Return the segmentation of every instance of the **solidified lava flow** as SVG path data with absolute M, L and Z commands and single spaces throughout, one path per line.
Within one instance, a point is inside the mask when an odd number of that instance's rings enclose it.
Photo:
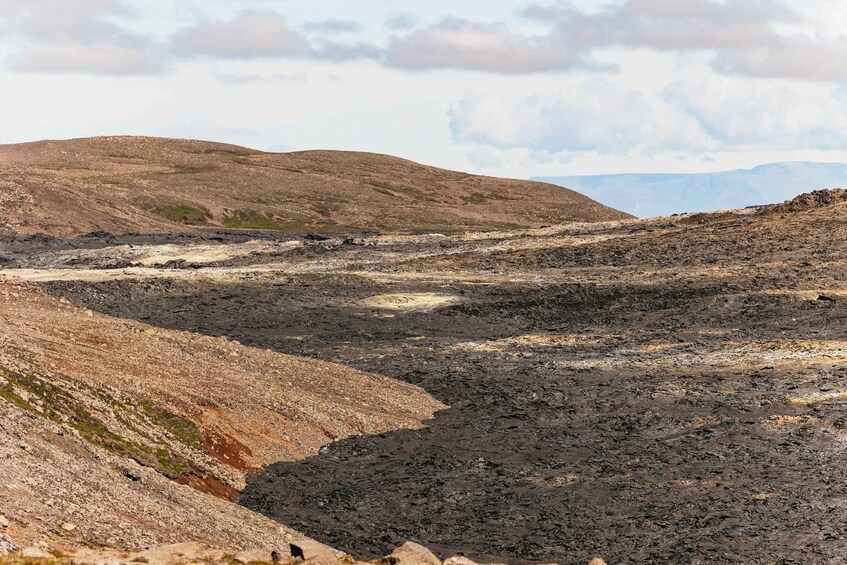
M 460 551 L 482 561 L 583 563 L 600 553 L 610 562 L 818 562 L 847 559 L 842 525 L 847 519 L 847 452 L 840 447 L 847 431 L 847 323 L 844 248 L 827 243 L 844 232 L 844 205 L 793 214 L 725 214 L 688 223 L 685 218 L 620 223 L 554 234 L 429 239 L 379 246 L 317 243 L 287 255 L 233 259 L 216 265 L 237 275 L 45 282 L 44 289 L 95 310 L 164 327 L 230 337 L 244 344 L 328 360 L 418 384 L 450 407 L 422 428 L 337 441 L 305 461 L 277 463 L 249 479 L 240 503 L 331 545 L 363 557 L 377 557 L 410 538 L 446 555 Z M 245 275 L 252 265 L 272 261 L 282 265 Z

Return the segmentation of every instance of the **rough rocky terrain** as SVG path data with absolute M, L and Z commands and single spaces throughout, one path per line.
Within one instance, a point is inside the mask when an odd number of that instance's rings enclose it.
M 301 462 L 279 462 L 248 478 L 240 503 L 321 541 L 365 559 L 378 558 L 409 539 L 424 544 L 442 558 L 461 552 L 479 561 L 585 563 L 598 554 L 615 563 L 831 562 L 846 559 L 842 523 L 847 519 L 845 398 L 847 255 L 840 243 L 847 235 L 847 204 L 825 205 L 830 197 L 814 197 L 820 204 L 804 212 L 768 209 L 444 236 L 350 235 L 325 239 L 219 234 L 212 240 L 98 238 L 42 243 L 37 257 L 25 254 L 26 241 L 8 246 L 8 273 L 38 282 L 48 292 L 92 310 L 156 326 L 236 339 L 245 345 L 334 362 L 419 385 L 449 407 L 423 428 L 352 437 L 335 442 Z M 116 267 L 108 262 L 116 255 L 129 262 Z
M 118 234 L 189 231 L 210 227 L 273 229 L 285 232 L 334 232 L 354 230 L 408 231 L 455 231 L 504 227 L 531 227 L 569 221 L 595 221 L 629 217 L 572 191 L 544 183 L 484 177 L 433 168 L 390 156 L 359 153 L 322 151 L 275 154 L 211 142 L 137 137 L 109 137 L 0 146 L 0 233 L 73 236 L 103 230 Z

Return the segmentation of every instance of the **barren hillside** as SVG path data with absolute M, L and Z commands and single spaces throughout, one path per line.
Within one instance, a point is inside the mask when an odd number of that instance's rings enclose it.
M 0 278 L 0 506 L 20 546 L 41 536 L 65 538 L 70 545 L 89 544 L 139 548 L 151 543 L 196 540 L 236 547 L 273 547 L 292 536 L 292 532 L 197 490 L 231 501 L 244 483 L 245 475 L 279 459 L 292 460 L 315 454 L 322 445 L 350 435 L 379 433 L 405 426 L 416 427 L 444 406 L 417 387 L 336 365 L 245 347 L 231 340 L 158 329 L 97 314 L 44 294 L 36 286 Z
M 42 233 L 66 236 L 102 230 L 118 234 L 136 232 L 170 232 L 208 226 L 305 232 L 365 230 L 404 232 L 530 227 L 572 221 L 598 221 L 629 217 L 572 191 L 543 183 L 485 177 L 443 170 L 384 155 L 328 151 L 273 154 L 212 142 L 134 137 L 108 137 L 0 146 L 0 232 L 23 234 Z

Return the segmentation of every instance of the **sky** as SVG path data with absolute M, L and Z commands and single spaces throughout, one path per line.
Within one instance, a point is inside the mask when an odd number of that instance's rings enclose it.
M 847 161 L 847 0 L 297 0 L 0 0 L 0 143 L 106 135 L 148 135 L 215 140 L 266 150 L 340 149 L 387 153 L 438 166 L 484 174 L 519 177 L 637 172 L 695 172 L 745 168 L 774 161 Z

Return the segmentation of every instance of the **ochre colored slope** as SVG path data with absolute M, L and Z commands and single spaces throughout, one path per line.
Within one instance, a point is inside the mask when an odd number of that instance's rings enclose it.
M 378 433 L 404 427 L 416 427 L 444 406 L 417 387 L 337 365 L 248 347 L 226 339 L 165 330 L 89 312 L 44 294 L 35 285 L 0 280 L 0 395 L 37 415 L 69 425 L 91 441 L 195 486 L 211 485 L 218 495 L 242 485 L 244 473 L 278 460 L 299 459 L 316 453 L 321 446 L 349 435 Z

